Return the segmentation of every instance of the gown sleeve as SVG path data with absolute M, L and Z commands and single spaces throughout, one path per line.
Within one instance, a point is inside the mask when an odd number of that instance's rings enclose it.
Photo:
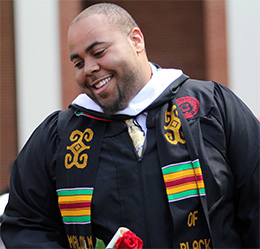
M 7 248 L 68 248 L 67 240 L 58 206 L 55 186 L 56 154 L 57 147 L 59 140 L 57 133 L 57 123 L 58 111 L 48 117 L 33 133 L 22 150 L 19 154 L 13 166 L 10 181 L 10 194 L 8 203 L 5 211 L 1 228 L 1 235 Z
M 228 160 L 236 182 L 235 194 L 236 210 L 234 210 L 239 220 L 241 234 L 245 248 L 260 248 L 259 237 L 259 224 L 260 219 L 259 215 L 260 197 L 260 189 L 259 182 L 260 176 L 259 172 L 260 162 L 260 123 L 244 103 L 233 93 L 230 90 L 223 86 L 216 84 L 215 93 L 215 100 L 222 113 L 223 120 L 221 121 L 224 125 L 226 135 Z

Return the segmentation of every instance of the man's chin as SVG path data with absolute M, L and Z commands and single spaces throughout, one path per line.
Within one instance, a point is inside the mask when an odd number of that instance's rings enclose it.
M 114 107 L 106 107 L 108 106 L 105 107 L 101 106 L 102 109 L 104 114 L 106 117 L 110 117 L 119 111 L 119 109 Z
M 118 98 L 113 98 L 115 99 L 111 101 L 111 98 L 109 102 L 108 99 L 102 103 L 99 101 L 95 102 L 101 107 L 103 111 L 105 116 L 111 116 L 115 114 L 119 111 L 123 110 L 128 105 L 128 101 L 126 100 L 125 96 L 121 90 L 122 89 L 118 88 Z M 100 103 L 97 103 L 98 102 Z M 106 102 L 108 103 L 105 103 Z
M 112 105 L 108 106 L 107 105 L 105 106 L 100 105 L 101 109 L 102 107 L 103 112 L 106 117 L 110 117 L 120 111 L 124 109 L 125 108 L 125 104 L 124 106 L 121 102 L 117 102 Z

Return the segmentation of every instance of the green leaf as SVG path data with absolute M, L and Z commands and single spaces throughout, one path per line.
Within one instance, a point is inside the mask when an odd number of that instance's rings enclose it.
M 97 238 L 96 237 L 96 242 L 95 249 L 105 249 L 105 245 L 103 241 Z

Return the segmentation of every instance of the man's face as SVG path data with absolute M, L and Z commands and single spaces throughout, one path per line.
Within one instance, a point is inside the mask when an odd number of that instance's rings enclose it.
M 134 96 L 140 91 L 143 86 L 140 80 L 138 53 L 137 45 L 138 41 L 131 32 L 128 35 L 122 32 L 109 22 L 106 16 L 96 14 L 84 18 L 75 23 L 70 27 L 68 35 L 69 48 L 71 60 L 74 64 L 76 81 L 84 92 L 98 104 L 102 107 L 105 113 L 111 114 L 125 108 Z

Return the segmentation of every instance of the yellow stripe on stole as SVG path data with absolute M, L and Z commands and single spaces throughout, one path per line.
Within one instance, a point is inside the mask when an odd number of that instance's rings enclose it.
M 180 185 L 169 187 L 167 189 L 167 193 L 168 195 L 173 194 L 179 193 L 182 192 L 189 190 L 200 188 L 204 188 L 204 182 L 202 181 L 197 181 L 199 182 L 185 183 Z M 197 185 L 198 183 L 198 187 Z
M 91 214 L 91 210 L 89 209 L 74 209 L 72 210 L 61 210 L 61 214 L 63 217 L 66 216 L 89 216 Z
M 185 170 L 181 171 L 168 174 L 165 174 L 164 177 L 165 182 L 172 181 L 172 180 L 176 180 L 188 177 L 194 176 L 194 170 L 192 169 L 187 169 L 189 170 Z
M 168 181 L 176 180 L 188 177 L 189 177 L 197 175 L 196 176 L 202 175 L 202 172 L 200 168 L 195 168 L 193 169 L 189 169 L 176 172 L 168 174 L 165 174 L 164 177 L 165 182 L 170 182 Z M 195 175 L 194 173 L 195 170 Z
M 61 203 L 69 203 L 84 202 L 90 202 L 92 198 L 92 195 L 77 195 L 73 196 L 59 196 L 58 198 L 58 202 Z

